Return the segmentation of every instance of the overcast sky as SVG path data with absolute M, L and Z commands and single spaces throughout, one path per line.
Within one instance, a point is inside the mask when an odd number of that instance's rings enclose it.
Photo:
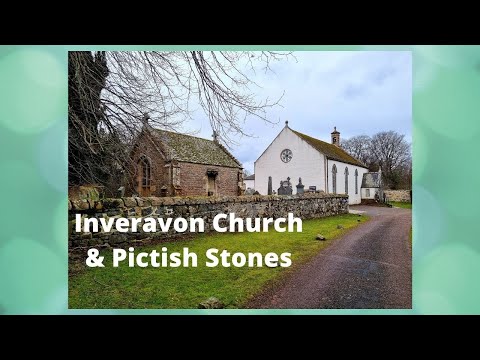
M 412 101 L 412 61 L 410 52 L 327 52 L 313 51 L 311 52 L 294 52 L 296 59 L 272 64 L 273 73 L 258 72 L 254 80 L 263 88 L 254 90 L 260 97 L 267 96 L 271 99 L 276 99 L 285 91 L 280 107 L 268 112 L 269 119 L 278 123 L 273 125 L 254 119 L 247 121 L 245 129 L 256 136 L 252 138 L 244 137 L 238 140 L 241 145 L 233 147 L 232 152 L 242 163 L 245 169 L 253 173 L 255 161 L 281 130 L 288 119 L 290 128 L 329 142 L 334 125 L 341 134 L 341 139 L 363 134 L 372 135 L 380 131 L 393 130 L 405 135 L 407 141 L 411 143 Z M 195 121 L 190 124 L 191 129 L 201 129 L 197 136 L 211 139 L 211 131 L 207 119 L 199 112 Z

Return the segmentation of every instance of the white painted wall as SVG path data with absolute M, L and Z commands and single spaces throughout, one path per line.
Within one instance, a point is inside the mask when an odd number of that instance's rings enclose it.
M 245 189 L 252 188 L 250 189 L 255 189 L 255 180 L 244 180 Z
M 323 190 L 333 194 L 332 171 L 334 163 L 337 168 L 337 193 L 341 194 L 345 194 L 345 167 L 348 167 L 348 186 L 349 204 L 360 204 L 362 196 L 361 185 L 364 174 L 368 172 L 369 169 L 332 160 L 327 160 L 327 164 L 328 172 L 327 177 L 328 189 L 326 189 L 325 181 L 326 179 L 325 174 L 324 155 L 312 147 L 306 142 L 294 133 L 286 126 L 257 160 L 255 163 L 255 189 L 261 194 L 267 194 L 268 190 L 268 177 L 272 175 L 272 190 L 277 191 L 280 185 L 280 180 L 285 180 L 290 176 L 292 185 L 293 194 L 296 194 L 296 186 L 298 183 L 298 178 L 301 176 L 305 191 L 311 186 L 316 186 L 318 190 Z M 291 161 L 287 163 L 283 162 L 280 157 L 281 152 L 288 148 L 294 153 Z M 355 170 L 358 170 L 357 187 L 357 194 L 355 190 Z
M 335 164 L 337 168 L 336 183 L 336 193 L 341 194 L 345 194 L 345 168 L 348 167 L 348 186 L 349 204 L 351 205 L 360 203 L 362 198 L 361 185 L 363 177 L 363 174 L 367 173 L 368 169 L 361 167 L 337 161 L 331 160 L 327 160 L 328 168 L 328 192 L 333 194 L 333 180 L 332 173 L 333 165 Z M 357 185 L 357 194 L 355 187 L 355 170 L 359 171 L 358 172 Z
M 325 190 L 325 184 L 324 177 L 325 173 L 324 166 L 324 156 L 302 139 L 291 131 L 288 127 L 284 128 L 259 158 L 255 163 L 255 189 L 261 194 L 267 194 L 268 190 L 268 177 L 272 175 L 272 190 L 277 191 L 280 185 L 280 180 L 285 180 L 290 176 L 292 185 L 293 194 L 296 194 L 296 187 L 299 177 L 301 177 L 306 190 L 310 186 L 316 186 L 318 190 Z M 293 156 L 290 162 L 285 163 L 281 160 L 280 155 L 283 150 L 288 148 L 293 152 Z

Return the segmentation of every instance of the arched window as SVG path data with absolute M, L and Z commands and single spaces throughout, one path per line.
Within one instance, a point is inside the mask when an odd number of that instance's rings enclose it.
M 345 173 L 344 171 L 345 177 L 345 194 L 348 194 L 348 176 L 349 174 L 348 167 L 345 167 Z
M 150 196 L 151 176 L 151 165 L 150 161 L 146 156 L 142 156 L 139 160 L 138 175 L 138 183 L 139 187 L 138 191 L 140 196 Z
M 142 186 L 144 187 L 148 187 L 150 186 L 151 174 L 151 169 L 150 162 L 147 157 L 143 157 L 141 160 L 142 172 Z
M 335 163 L 332 168 L 332 189 L 334 194 L 336 194 L 336 179 L 337 169 Z
M 358 171 L 356 168 L 355 173 L 355 194 L 358 194 Z

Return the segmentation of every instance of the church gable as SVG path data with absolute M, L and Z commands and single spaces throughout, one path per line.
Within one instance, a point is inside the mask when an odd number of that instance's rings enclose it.
M 319 152 L 291 131 L 287 123 L 286 125 L 263 152 L 255 162 L 255 190 L 262 194 L 269 194 L 269 187 L 273 191 L 278 191 L 282 184 L 290 178 L 293 188 L 300 183 L 300 179 L 307 190 L 311 187 L 319 190 L 324 188 L 325 178 L 325 169 L 324 156 Z

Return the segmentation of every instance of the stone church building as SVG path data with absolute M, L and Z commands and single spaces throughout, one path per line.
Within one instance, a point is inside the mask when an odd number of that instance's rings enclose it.
M 227 195 L 234 196 L 243 194 L 243 169 L 239 161 L 222 145 L 218 141 L 215 135 L 213 141 L 193 136 L 153 128 L 145 123 L 132 149 L 131 156 L 135 168 L 130 172 L 134 174 L 129 182 L 128 193 L 140 196 L 212 196 Z
M 301 191 L 322 191 L 328 193 L 349 194 L 349 204 L 358 204 L 362 201 L 361 188 L 364 175 L 368 173 L 368 169 L 363 163 L 346 153 L 340 146 L 340 133 L 335 128 L 331 135 L 331 144 L 294 130 L 289 127 L 287 121 L 283 129 L 256 161 L 254 166 L 255 184 L 255 190 L 262 194 L 269 194 L 269 181 L 272 191 L 279 191 L 285 183 L 291 182 L 291 190 L 293 194 L 297 194 L 297 188 Z

